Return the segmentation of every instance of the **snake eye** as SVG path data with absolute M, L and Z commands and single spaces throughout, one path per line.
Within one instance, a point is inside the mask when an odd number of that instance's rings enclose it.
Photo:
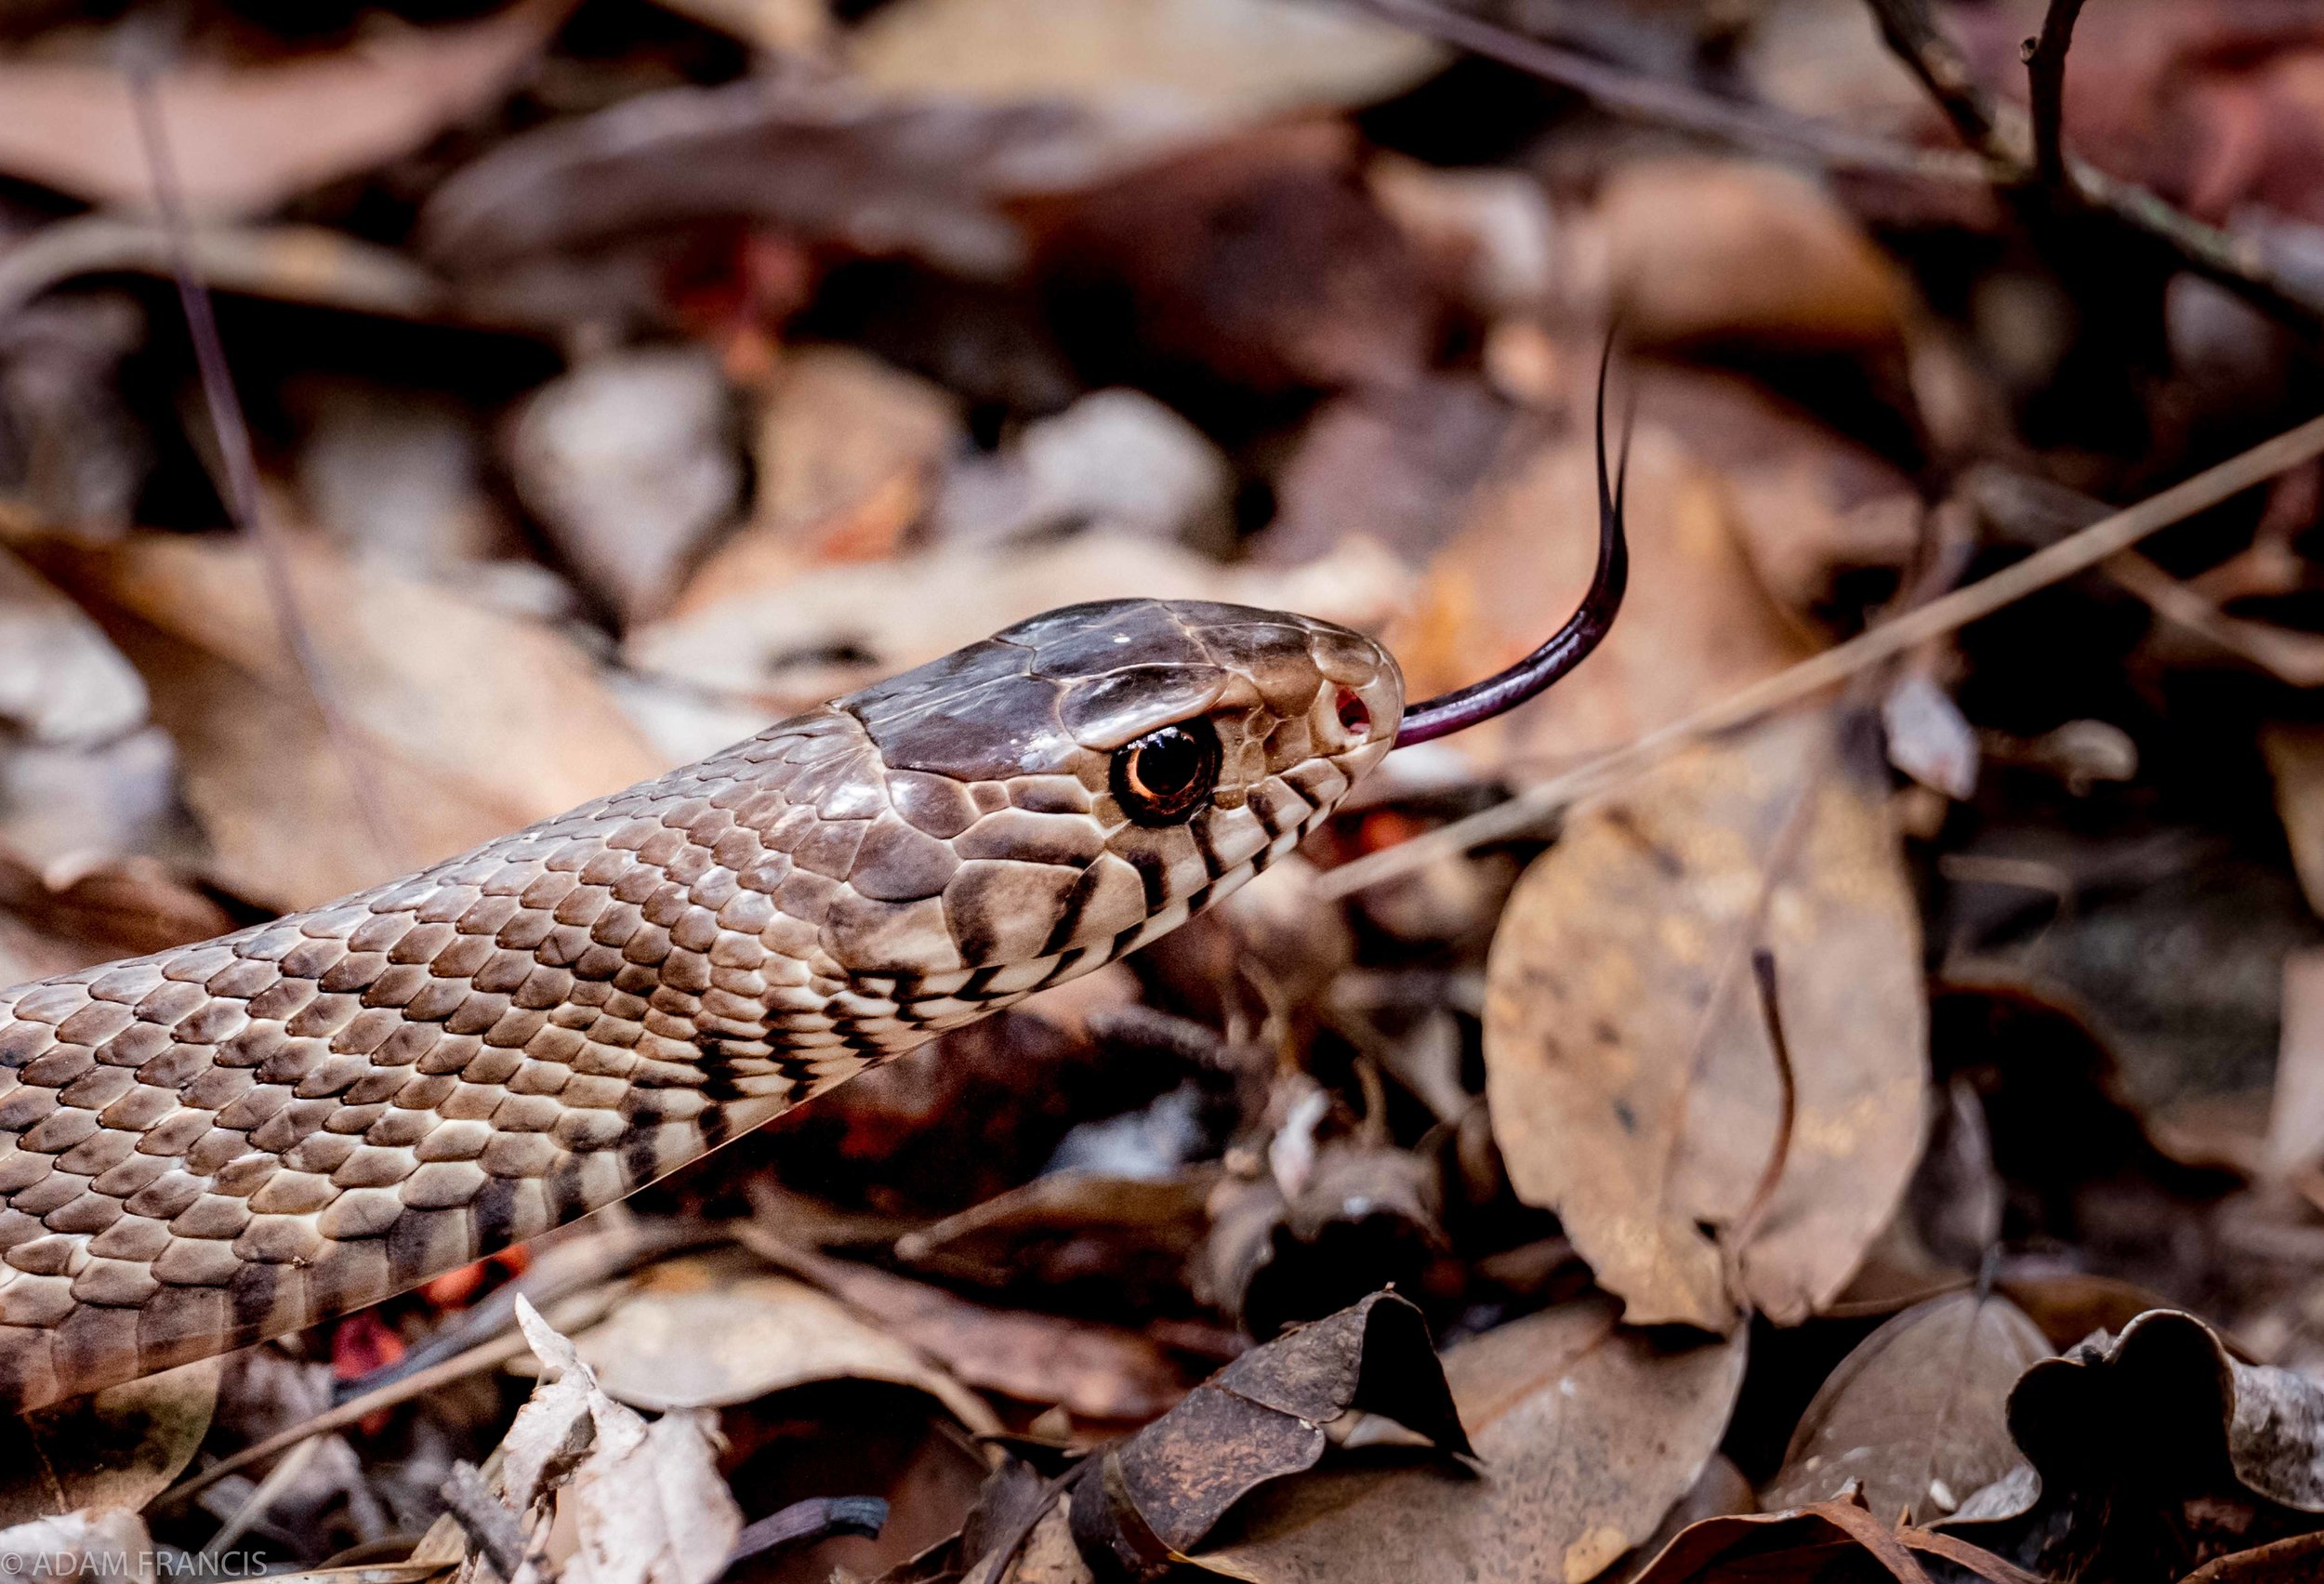
M 1162 727 L 1132 741 L 1114 752 L 1110 774 L 1112 793 L 1134 823 L 1149 825 L 1174 825 L 1189 817 L 1216 786 L 1221 754 L 1216 732 L 1208 720 L 1198 718 L 1183 723 Z

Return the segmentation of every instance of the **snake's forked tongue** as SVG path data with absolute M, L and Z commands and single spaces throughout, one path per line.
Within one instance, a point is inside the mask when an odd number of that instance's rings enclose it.
M 1627 426 L 1619 470 L 1609 474 L 1605 428 L 1607 380 L 1614 343 L 1609 337 L 1598 377 L 1595 419 L 1595 447 L 1600 533 L 1598 558 L 1591 584 L 1575 614 L 1548 640 L 1514 665 L 1489 678 L 1409 706 L 1404 715 L 1393 745 L 1399 747 L 1433 740 L 1494 718 L 1541 693 L 1571 671 L 1595 649 L 1614 623 L 1626 592 L 1629 566 L 1623 518 L 1628 455 Z

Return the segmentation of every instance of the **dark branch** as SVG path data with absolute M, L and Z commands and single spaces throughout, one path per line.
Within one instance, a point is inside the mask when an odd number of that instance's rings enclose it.
M 2048 191 L 2065 195 L 2071 192 L 2062 139 L 2063 100 L 2067 59 L 2083 0 L 2050 0 L 2040 36 L 2027 44 L 2024 57 L 2028 74 L 2036 179 Z
M 1614 336 L 1610 331 L 1602 358 L 1595 411 L 1599 551 L 1591 584 L 1576 612 L 1557 632 L 1517 664 L 1489 678 L 1406 708 L 1395 740 L 1398 747 L 1429 741 L 1490 719 L 1540 693 L 1578 666 L 1600 643 L 1613 624 L 1626 593 L 1629 567 L 1624 516 L 1630 430 L 1626 422 L 1619 473 L 1609 476 L 1605 430 L 1607 382 L 1614 350 Z
M 2058 149 L 2061 182 L 2051 193 L 2065 195 L 2167 249 L 2183 267 L 2223 285 L 2262 310 L 2313 338 L 2324 334 L 2324 297 L 2278 269 L 2262 245 L 2190 217 L 2153 192 L 2066 155 Z M 1936 24 L 1925 0 L 1867 0 L 1889 46 L 1921 81 L 1965 142 L 1987 159 L 1998 186 L 2022 193 L 2039 191 L 2040 174 L 2034 128 L 2023 112 L 1994 101 L 1970 70 L 1966 59 Z M 2042 36 L 2054 38 L 2060 89 L 2071 19 L 2060 23 L 2058 11 L 2079 12 L 2079 6 L 2054 0 Z

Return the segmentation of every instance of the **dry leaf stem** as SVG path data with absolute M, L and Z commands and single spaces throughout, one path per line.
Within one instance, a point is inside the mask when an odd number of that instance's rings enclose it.
M 1526 833 L 1562 809 L 1621 784 L 1697 741 L 1808 698 L 1888 658 L 1955 630 L 2093 566 L 2140 540 L 2324 452 L 2324 416 L 2303 423 L 2065 538 L 1980 581 L 1941 597 L 1519 793 L 1499 804 L 1326 873 L 1317 888 L 1327 897 L 1340 897 L 1424 866 L 1437 858 Z
M 1752 952 L 1751 962 L 1763 1023 L 1767 1034 L 1780 1088 L 1776 1131 L 1765 1168 L 1744 1211 L 1735 1224 L 1731 1245 L 1739 1255 L 1758 1231 L 1769 1208 L 1789 1155 L 1798 1106 L 1797 1075 L 1779 1006 L 1776 961 L 1773 952 L 1762 946 Z

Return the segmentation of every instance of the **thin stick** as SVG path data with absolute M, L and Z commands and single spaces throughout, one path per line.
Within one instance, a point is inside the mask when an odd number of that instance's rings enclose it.
M 1882 661 L 1955 630 L 2093 566 L 2146 536 L 2186 519 L 2324 451 L 2324 417 L 2312 419 L 2149 497 L 1979 581 L 1919 607 L 1538 785 L 1496 806 L 1327 872 L 1320 884 L 1326 897 L 1342 896 L 1482 844 L 1522 835 L 1568 805 L 1636 775 L 1694 742 L 1806 699 Z
M 337 1406 L 236 1452 L 188 1477 L 153 1499 L 156 1506 L 193 1496 L 228 1475 L 265 1460 L 313 1437 L 345 1429 L 378 1411 L 426 1394 L 440 1385 L 495 1368 L 530 1351 L 522 1333 L 510 1333 L 373 1392 Z M 573 1330 L 601 1316 L 611 1300 L 611 1292 L 586 1294 L 556 1312 L 551 1320 L 560 1330 Z
M 455 1460 L 451 1473 L 438 1489 L 449 1511 L 476 1549 L 506 1584 L 515 1584 L 527 1561 L 525 1537 L 519 1515 L 492 1492 L 477 1467 L 464 1460 Z
M 1427 0 L 1353 0 L 1354 4 L 1405 28 L 1582 94 L 1604 110 L 1643 121 L 1689 131 L 1771 155 L 1807 158 L 1828 167 L 1857 169 L 1955 182 L 1984 183 L 1992 176 L 1982 158 L 1952 151 L 1921 149 L 1750 101 L 1730 99 L 1614 65 Z
M 2025 54 L 2029 84 L 2036 179 L 2053 192 L 2072 196 L 2062 140 L 2063 98 L 2067 60 L 2074 28 L 2085 0 L 2050 0 L 2040 36 L 2029 43 Z
M 187 324 L 225 479 L 226 504 L 237 525 L 257 548 L 281 636 L 317 707 L 326 738 L 341 764 L 352 800 L 381 859 L 396 865 L 406 850 L 365 763 L 358 735 L 341 709 L 301 611 L 290 567 L 291 545 L 265 504 L 247 425 L 216 322 L 213 306 L 197 267 L 191 229 L 166 131 L 152 60 L 134 57 L 125 67 L 130 99 L 152 183 L 155 205 L 165 234 L 170 266 Z

